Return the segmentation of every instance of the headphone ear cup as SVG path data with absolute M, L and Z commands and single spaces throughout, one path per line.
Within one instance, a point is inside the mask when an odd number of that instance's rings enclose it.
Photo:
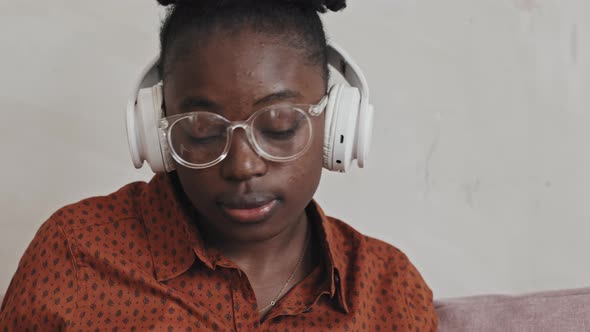
M 137 140 L 136 144 L 139 154 L 139 158 L 143 163 L 144 159 L 149 164 L 152 171 L 156 173 L 174 170 L 174 164 L 169 150 L 167 141 L 164 132 L 159 129 L 159 122 L 162 117 L 162 104 L 163 102 L 161 85 L 158 84 L 150 88 L 141 89 L 138 94 L 137 104 L 135 108 L 135 127 Z
M 337 84 L 331 87 L 329 91 L 328 101 L 325 112 L 325 126 L 324 133 L 323 156 L 323 167 L 329 170 L 333 170 L 332 163 L 333 157 L 332 159 L 333 152 L 332 154 L 333 147 L 335 127 L 336 121 L 334 121 L 334 117 L 337 116 L 338 109 L 335 107 L 339 94 L 339 90 L 344 86 Z
M 357 145 L 357 131 L 361 97 L 360 92 L 357 88 L 336 84 L 330 89 L 329 96 L 328 105 L 326 109 L 326 118 L 324 139 L 323 160 L 325 168 L 332 171 L 345 172 L 348 168 L 354 157 L 353 150 Z

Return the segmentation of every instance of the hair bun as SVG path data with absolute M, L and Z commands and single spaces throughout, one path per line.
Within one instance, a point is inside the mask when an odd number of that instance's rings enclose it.
M 308 4 L 312 6 L 315 10 L 319 12 L 324 13 L 329 10 L 335 12 L 344 9 L 346 6 L 346 0 L 299 0 L 303 5 Z
M 163 6 L 175 5 L 178 2 L 175 0 L 157 0 L 158 3 Z
M 289 3 L 295 4 L 302 7 L 311 8 L 323 14 L 329 10 L 334 12 L 346 8 L 346 0 L 271 0 L 268 2 L 274 2 L 283 1 Z M 191 2 L 195 4 L 199 2 L 203 3 L 208 2 L 211 4 L 227 4 L 233 2 L 244 2 L 248 0 L 157 0 L 160 5 L 164 6 L 177 5 L 183 2 L 191 3 Z M 250 0 L 254 3 L 258 0 Z

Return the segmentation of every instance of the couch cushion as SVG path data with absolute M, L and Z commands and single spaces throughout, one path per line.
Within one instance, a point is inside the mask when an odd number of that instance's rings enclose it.
M 491 295 L 441 300 L 435 301 L 435 306 L 439 316 L 439 331 L 444 332 L 474 331 L 483 332 L 489 331 L 524 332 L 532 331 L 539 332 L 569 332 L 590 331 L 590 288 L 582 289 L 536 293 L 517 296 Z

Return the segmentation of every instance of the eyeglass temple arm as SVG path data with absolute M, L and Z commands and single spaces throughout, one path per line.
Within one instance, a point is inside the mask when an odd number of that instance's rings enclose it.
M 325 95 L 320 101 L 318 104 L 314 105 L 311 106 L 310 110 L 310 114 L 313 116 L 317 116 L 321 114 L 324 110 L 326 107 L 328 103 L 328 95 Z

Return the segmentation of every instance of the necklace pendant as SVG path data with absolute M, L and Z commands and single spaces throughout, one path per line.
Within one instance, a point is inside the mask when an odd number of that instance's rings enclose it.
M 274 301 L 272 301 L 270 302 L 271 306 L 273 306 L 277 303 Z

